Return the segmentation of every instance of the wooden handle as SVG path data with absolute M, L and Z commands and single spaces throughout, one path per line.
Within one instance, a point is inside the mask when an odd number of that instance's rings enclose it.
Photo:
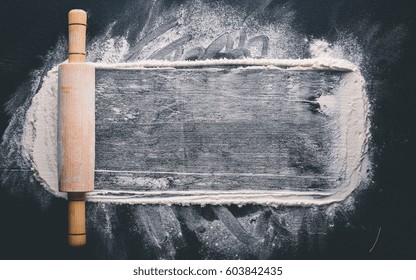
M 85 213 L 85 193 L 68 193 L 68 202 L 69 200 L 68 209 L 68 242 L 71 247 L 83 247 L 86 243 L 86 236 Z
M 68 15 L 69 37 L 68 59 L 69 63 L 85 63 L 86 41 L 87 14 L 85 11 L 76 9 L 77 10 L 71 10 Z

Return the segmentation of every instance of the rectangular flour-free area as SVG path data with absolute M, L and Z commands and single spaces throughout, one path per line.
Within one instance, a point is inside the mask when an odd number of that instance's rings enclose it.
M 339 138 L 340 126 L 337 110 L 341 105 L 333 104 L 330 113 L 323 111 L 317 99 L 321 96 L 330 96 L 336 94 L 345 73 L 330 71 L 301 71 L 260 68 L 199 68 L 195 69 L 144 69 L 140 70 L 96 69 L 96 189 L 148 191 L 147 190 L 325 190 L 336 188 L 345 178 L 343 165 L 339 164 L 341 155 Z

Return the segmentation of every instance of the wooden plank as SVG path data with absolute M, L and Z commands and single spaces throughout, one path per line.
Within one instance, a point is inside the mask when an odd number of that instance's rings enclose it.
M 117 69 L 96 71 L 96 190 L 134 190 L 138 191 L 161 190 L 328 190 L 338 187 L 345 178 L 343 167 L 333 163 L 330 159 L 341 143 L 337 139 L 339 132 L 337 121 L 321 112 L 316 100 L 319 96 L 335 94 L 344 73 L 331 71 L 299 71 L 261 68 L 255 69 L 218 69 L 202 68 L 198 69 L 161 69 L 125 70 Z

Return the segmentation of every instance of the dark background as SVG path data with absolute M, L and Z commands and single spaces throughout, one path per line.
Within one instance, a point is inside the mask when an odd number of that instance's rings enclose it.
M 361 192 L 354 214 L 346 218 L 340 215 L 336 218 L 334 227 L 325 237 L 325 250 L 320 250 L 306 245 L 308 236 L 301 234 L 298 239 L 299 246 L 297 252 L 286 252 L 270 257 L 293 259 L 416 259 L 416 227 L 415 186 L 413 179 L 415 168 L 411 151 L 414 145 L 414 112 L 416 72 L 414 68 L 416 64 L 415 5 L 413 1 L 383 0 L 306 0 L 291 1 L 271 1 L 265 9 L 262 18 L 267 21 L 274 21 L 273 6 L 286 2 L 296 11 L 295 29 L 314 38 L 331 38 L 337 35 L 337 29 L 351 30 L 365 51 L 364 65 L 368 91 L 372 108 L 372 141 L 370 147 L 374 174 L 370 186 Z M 29 79 L 30 72 L 41 67 L 46 53 L 55 46 L 58 36 L 67 36 L 67 12 L 75 7 L 85 9 L 90 14 L 88 33 L 92 37 L 102 31 L 122 10 L 130 1 L 54 1 L 50 0 L 34 1 L 22 1 L 2 0 L 0 12 L 0 86 L 0 102 L 2 106 L 0 113 L 0 134 L 4 133 L 13 112 L 7 112 L 5 105 L 19 86 Z M 57 198 L 45 211 L 29 194 L 9 190 L 6 181 L 0 188 L 0 259 L 61 259 L 84 258 L 112 258 L 117 256 L 103 255 L 91 247 L 80 250 L 69 249 L 66 245 L 66 202 Z M 176 258 L 205 258 L 193 248 L 199 243 L 189 238 L 186 246 L 178 252 Z M 236 1 L 226 1 L 247 11 L 255 10 L 259 1 Z M 158 258 L 157 254 L 147 255 L 138 251 L 129 253 L 127 258 Z M 369 254 L 368 241 L 374 240 L 379 227 L 382 228 L 377 246 Z M 403 32 L 403 36 L 395 37 L 383 36 L 398 26 Z M 365 26 L 379 26 L 377 34 L 369 35 Z M 238 209 L 231 206 L 230 211 L 236 215 L 248 210 L 251 206 Z M 163 1 L 166 7 L 181 1 Z M 138 6 L 146 7 L 145 1 L 136 1 Z M 24 178 L 12 184 L 25 184 Z M 118 215 L 128 210 L 120 207 Z

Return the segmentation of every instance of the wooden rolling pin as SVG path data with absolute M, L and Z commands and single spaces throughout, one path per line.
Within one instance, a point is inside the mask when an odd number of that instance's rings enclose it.
M 69 31 L 68 63 L 59 65 L 59 75 L 58 86 L 59 90 L 58 105 L 58 127 L 59 187 L 60 191 L 68 193 L 68 241 L 70 246 L 75 247 L 85 246 L 86 242 L 85 207 L 85 193 L 93 191 L 94 187 L 95 141 L 95 66 L 85 64 L 85 52 L 87 13 L 82 10 L 71 10 L 68 15 Z

